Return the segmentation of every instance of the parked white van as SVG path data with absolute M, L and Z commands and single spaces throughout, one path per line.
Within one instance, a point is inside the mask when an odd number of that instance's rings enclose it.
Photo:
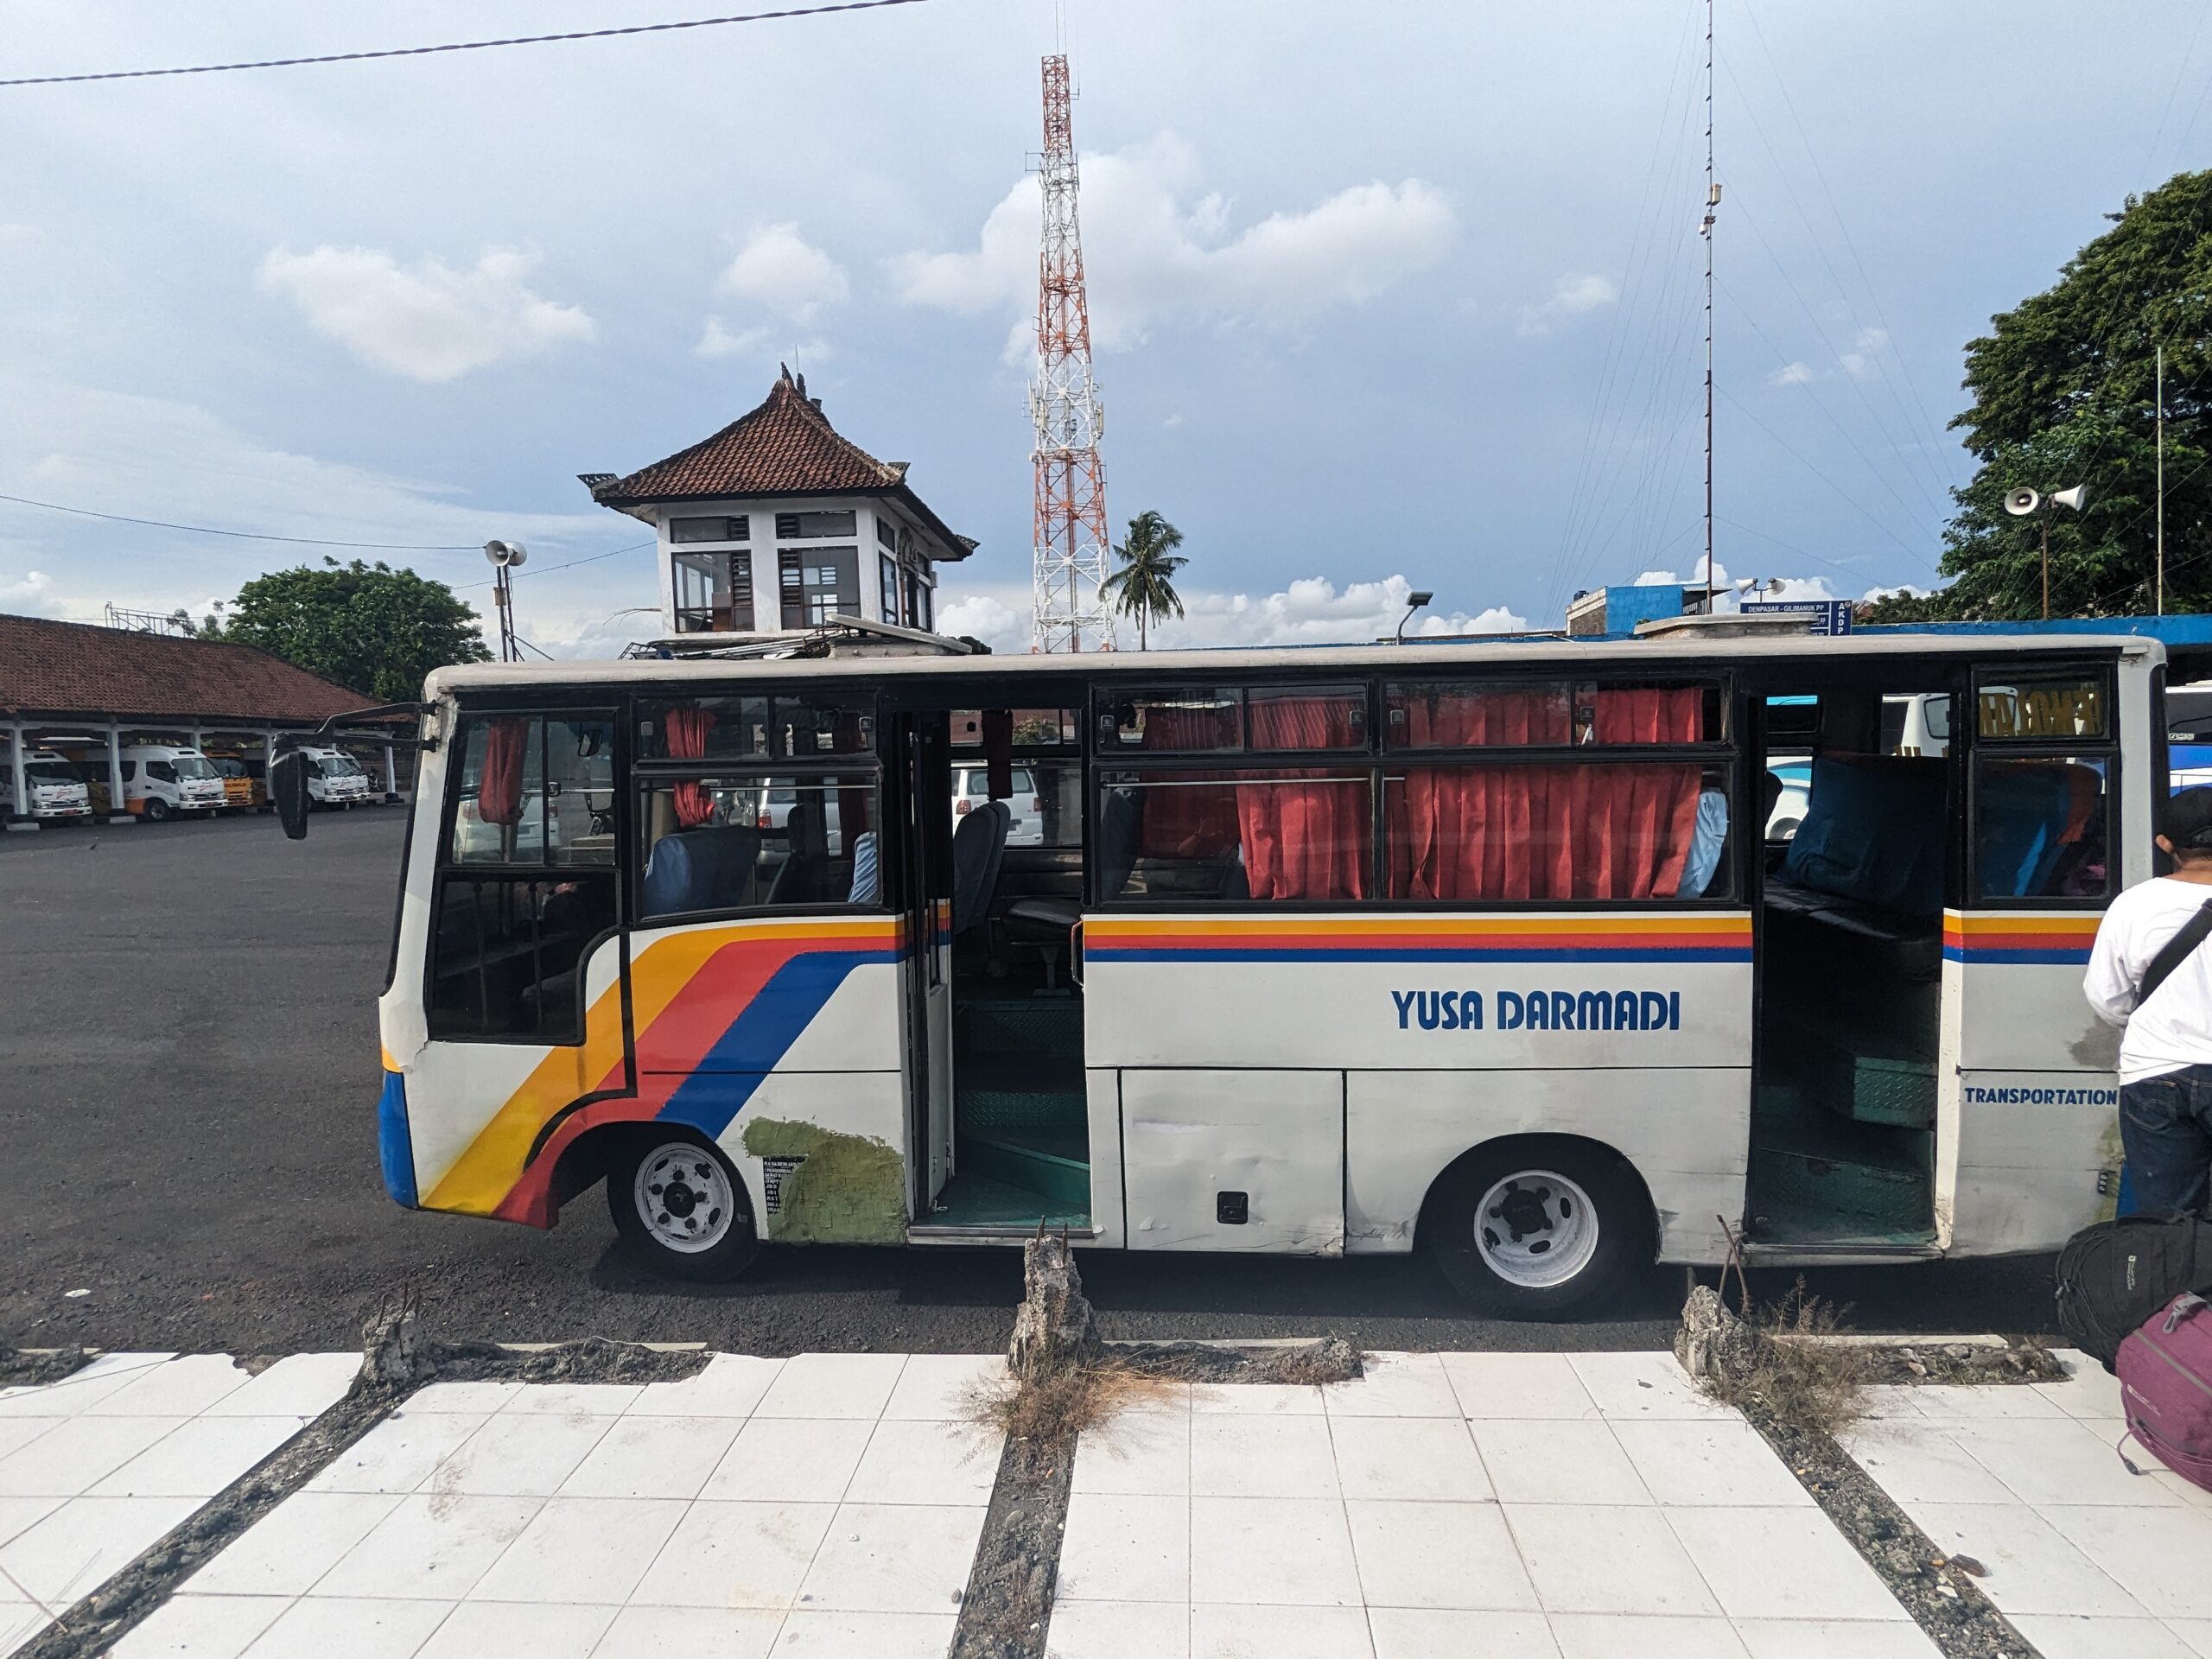
M 27 817 L 35 821 L 73 821 L 91 817 L 89 792 L 65 757 L 49 749 L 27 750 L 23 760 L 26 802 L 19 805 L 14 798 L 14 770 L 12 747 L 0 744 L 0 817 Z
M 360 804 L 372 798 L 372 785 L 367 772 L 353 756 L 335 747 L 304 749 L 308 791 L 311 805 L 334 808 Z
M 225 781 L 212 762 L 196 749 L 163 745 L 136 745 L 122 747 L 118 757 L 124 794 L 124 810 L 157 823 L 181 813 L 214 813 L 225 805 Z M 105 754 L 92 750 L 78 762 L 97 811 L 111 812 Z

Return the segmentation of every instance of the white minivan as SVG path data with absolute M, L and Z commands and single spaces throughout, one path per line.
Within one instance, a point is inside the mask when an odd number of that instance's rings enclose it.
M 366 772 L 353 756 L 335 747 L 302 749 L 307 762 L 306 779 L 310 805 L 329 808 L 343 807 L 365 803 L 372 798 L 372 783 Z
M 131 745 L 121 748 L 118 758 L 124 793 L 124 810 L 157 823 L 181 813 L 214 813 L 225 804 L 225 786 L 221 774 L 207 757 L 194 748 L 160 745 Z M 107 800 L 109 784 L 104 754 L 92 751 L 80 761 L 96 810 L 112 812 Z
M 10 746 L 0 745 L 0 817 L 25 817 L 37 822 L 79 821 L 91 817 L 90 797 L 86 786 L 65 757 L 49 749 L 27 750 L 23 760 L 26 802 L 20 804 L 15 800 L 13 753 Z

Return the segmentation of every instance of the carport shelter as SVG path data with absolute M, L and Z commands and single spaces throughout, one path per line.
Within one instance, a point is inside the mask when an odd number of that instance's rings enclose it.
M 264 766 L 276 733 L 315 728 L 332 717 L 368 706 L 374 701 L 248 645 L 0 613 L 0 725 L 11 738 L 13 800 L 27 801 L 22 767 L 27 751 L 49 746 L 85 760 L 87 747 L 105 746 L 112 822 L 125 822 L 120 752 L 127 741 L 162 741 L 201 748 L 209 736 L 230 737 L 243 749 L 258 744 Z M 398 781 L 393 731 L 389 725 L 341 734 L 343 741 L 381 746 L 386 798 L 397 799 Z M 35 827 L 19 817 L 9 829 Z

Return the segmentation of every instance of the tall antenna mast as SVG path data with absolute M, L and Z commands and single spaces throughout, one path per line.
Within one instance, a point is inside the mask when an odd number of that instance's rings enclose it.
M 1103 593 L 1109 556 L 1103 470 L 1096 444 L 1103 431 L 1103 408 L 1093 380 L 1084 272 L 1077 216 L 1078 174 L 1072 139 L 1068 59 L 1059 53 L 1043 60 L 1044 150 L 1039 162 L 1042 212 L 1037 375 L 1029 397 L 1035 429 L 1032 649 L 1046 653 L 1114 647 L 1112 618 Z
M 1704 411 L 1705 508 L 1704 514 L 1705 568 L 1705 613 L 1712 613 L 1713 596 L 1713 232 L 1721 190 L 1714 177 L 1713 124 L 1713 0 L 1707 0 L 1706 70 L 1706 204 L 1699 232 L 1705 244 L 1704 304 L 1705 340 Z

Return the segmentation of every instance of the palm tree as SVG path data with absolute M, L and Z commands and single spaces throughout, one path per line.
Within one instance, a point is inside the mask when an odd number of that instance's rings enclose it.
M 1118 613 L 1136 618 L 1141 650 L 1147 649 L 1148 622 L 1185 616 L 1185 606 L 1173 588 L 1172 577 L 1190 561 L 1172 552 L 1183 543 L 1183 535 L 1158 512 L 1148 509 L 1130 521 L 1125 542 L 1113 550 L 1123 564 L 1102 584 L 1102 593 L 1110 596 Z

